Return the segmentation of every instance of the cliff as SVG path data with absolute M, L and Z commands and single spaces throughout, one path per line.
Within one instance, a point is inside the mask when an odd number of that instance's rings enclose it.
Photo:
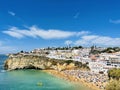
M 82 66 L 82 63 L 70 60 L 62 60 L 52 59 L 42 56 L 26 55 L 22 55 L 18 54 L 20 55 L 9 56 L 9 57 L 5 62 L 4 66 L 5 70 L 10 70 L 25 69 L 38 69 L 43 70 L 52 69 L 60 71 L 62 70 L 71 69 L 78 68 Z

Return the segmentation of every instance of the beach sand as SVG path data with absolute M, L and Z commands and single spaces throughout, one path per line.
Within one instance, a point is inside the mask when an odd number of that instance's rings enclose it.
M 65 74 L 65 73 L 61 71 L 62 72 L 55 70 L 43 70 L 43 71 L 55 76 L 63 79 L 74 83 L 79 85 L 80 84 L 81 84 L 89 88 L 91 89 L 89 90 L 102 90 L 100 89 L 95 85 L 92 83 L 86 82 L 84 78 L 78 78 L 71 75 Z

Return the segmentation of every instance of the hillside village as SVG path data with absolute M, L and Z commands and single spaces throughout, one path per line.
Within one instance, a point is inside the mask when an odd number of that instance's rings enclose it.
M 118 69 L 118 71 L 119 71 L 120 67 L 120 48 L 118 47 L 109 47 L 105 48 L 93 46 L 91 47 L 83 47 L 79 46 L 77 47 L 67 47 L 49 48 L 51 47 L 45 48 L 41 48 L 35 49 L 29 52 L 21 51 L 19 53 L 13 54 L 9 54 L 9 60 L 7 60 L 11 62 L 11 64 L 6 62 L 5 67 L 9 69 L 22 68 L 24 69 L 24 67 L 31 68 L 37 68 L 35 67 L 43 68 L 44 64 L 46 68 L 46 66 L 50 64 L 45 65 L 47 64 L 45 63 L 50 63 L 48 62 L 50 60 L 56 62 L 62 61 L 61 62 L 69 63 L 70 66 L 67 66 L 68 67 L 72 67 L 77 65 L 79 68 L 65 69 L 63 69 L 67 67 L 66 66 L 66 64 L 56 64 L 58 68 L 54 69 L 59 71 L 59 73 L 63 73 L 65 76 L 75 77 L 74 81 L 80 81 L 78 80 L 88 84 L 84 84 L 88 86 L 89 83 L 90 88 L 97 87 L 92 90 L 106 90 L 106 84 L 107 86 L 110 79 L 109 76 L 114 76 L 113 72 L 112 75 L 108 72 L 111 72 L 109 71 L 115 68 L 116 69 L 115 72 L 117 72 L 118 73 L 114 73 L 117 74 L 119 78 L 120 77 L 119 74 L 120 72 L 118 72 L 116 70 Z M 38 57 L 37 61 L 39 62 L 37 65 L 35 61 L 37 59 L 33 57 Z M 49 72 L 56 75 L 55 70 L 55 72 L 51 72 L 51 71 Z M 76 62 L 76 65 L 74 64 L 70 62 Z M 40 62 L 41 59 L 44 63 L 40 63 Z M 42 57 L 46 58 L 44 59 L 40 58 Z M 66 79 L 70 80 L 68 79 L 70 78 L 66 77 Z M 31 62 L 28 63 L 28 60 L 29 61 Z M 48 61 L 45 61 L 47 60 L 48 58 Z M 17 64 L 15 63 L 18 62 Z M 65 78 L 64 76 L 62 77 Z M 113 86 L 112 84 L 111 86 Z M 109 88 L 108 90 L 110 90 Z M 27 61 L 27 64 L 26 62 Z M 30 65 L 27 65 L 28 64 Z
M 30 52 L 26 52 L 22 51 L 18 54 L 36 55 L 41 56 L 45 56 L 49 58 L 59 59 L 66 60 L 72 60 L 82 62 L 83 64 L 87 64 L 89 67 L 91 71 L 91 72 L 98 73 L 103 73 L 107 74 L 107 72 L 109 69 L 116 68 L 120 68 L 120 48 L 118 47 L 112 47 L 114 48 L 110 47 L 106 48 L 98 47 L 95 46 L 83 48 L 82 46 L 77 46 L 79 47 L 63 47 L 53 48 L 47 47 L 49 48 L 43 48 L 35 49 Z

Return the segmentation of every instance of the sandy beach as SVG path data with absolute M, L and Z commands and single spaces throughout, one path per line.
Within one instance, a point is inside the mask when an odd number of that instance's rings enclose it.
M 44 70 L 46 72 L 55 76 L 64 79 L 64 80 L 67 80 L 76 84 L 81 84 L 91 89 L 91 90 L 104 90 L 104 89 L 100 89 L 98 86 L 96 86 L 96 84 L 93 83 L 88 81 L 86 81 L 87 79 L 84 78 L 82 76 L 81 78 L 77 77 L 76 76 L 69 73 L 69 71 L 71 72 L 71 71 L 74 71 L 74 70 L 66 70 L 66 71 L 61 71 L 61 72 L 55 70 Z M 103 82 L 102 84 L 104 84 Z M 76 71 L 75 71 L 76 72 Z M 100 83 L 100 82 L 99 83 Z

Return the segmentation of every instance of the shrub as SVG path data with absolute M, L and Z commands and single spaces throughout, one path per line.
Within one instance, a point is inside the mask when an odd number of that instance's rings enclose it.
M 112 79 L 116 79 L 116 80 L 120 79 L 120 69 L 119 69 L 113 68 L 115 69 L 112 69 L 108 71 L 108 75 L 109 79 L 112 78 Z
M 106 90 L 120 90 L 120 80 L 111 80 L 106 86 Z
M 74 61 L 72 60 L 67 60 L 64 62 L 68 64 L 68 65 Z

